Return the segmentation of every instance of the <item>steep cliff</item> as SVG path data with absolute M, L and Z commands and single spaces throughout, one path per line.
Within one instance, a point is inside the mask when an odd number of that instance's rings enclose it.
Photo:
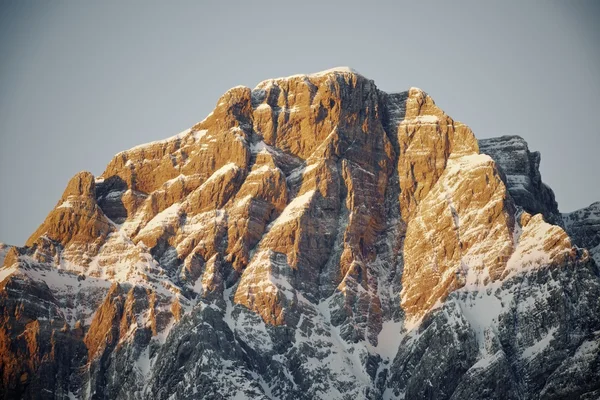
M 566 230 L 573 239 L 574 243 L 580 247 L 588 249 L 595 260 L 597 265 L 600 265 L 600 202 L 595 202 L 589 206 L 573 212 L 562 214 Z
M 479 140 L 480 151 L 492 157 L 501 171 L 505 174 L 506 185 L 512 197 L 517 204 L 532 214 L 542 214 L 549 222 L 560 225 L 562 221 L 553 191 L 542 182 L 539 166 L 541 161 L 541 156 L 539 152 L 530 152 L 526 141 L 518 136 L 503 136 L 503 137 Z
M 256 88 L 236 87 L 223 94 L 210 116 L 179 135 L 117 153 L 99 178 L 82 171 L 70 181 L 61 199 L 24 247 L 0 246 L 4 263 L 0 273 L 0 390 L 5 398 L 166 399 L 203 398 L 250 398 L 281 399 L 346 398 L 519 399 L 597 398 L 600 393 L 600 274 L 593 258 L 598 252 L 596 209 L 561 216 L 551 190 L 541 182 L 538 153 L 530 153 L 523 138 L 507 137 L 477 141 L 470 128 L 446 115 L 427 93 L 414 87 L 403 93 L 384 93 L 370 80 L 346 67 L 317 73 L 262 81 Z

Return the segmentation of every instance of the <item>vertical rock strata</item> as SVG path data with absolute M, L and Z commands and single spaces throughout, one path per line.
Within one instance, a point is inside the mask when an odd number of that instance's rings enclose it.
M 7 398 L 163 399 L 215 398 L 312 399 L 316 398 L 549 399 L 568 398 L 593 399 L 600 393 L 599 350 L 600 317 L 597 226 L 595 207 L 560 215 L 552 191 L 542 183 L 538 168 L 540 157 L 518 136 L 477 141 L 469 128 L 446 115 L 425 92 L 417 88 L 390 94 L 380 91 L 371 80 L 345 67 L 314 74 L 266 80 L 254 88 L 236 87 L 223 94 L 210 116 L 177 136 L 117 153 L 99 178 L 83 171 L 71 179 L 60 201 L 23 247 L 0 245 L 0 391 Z

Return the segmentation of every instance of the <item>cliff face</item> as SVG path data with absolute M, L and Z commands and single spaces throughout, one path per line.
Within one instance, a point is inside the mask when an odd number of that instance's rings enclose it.
M 543 215 L 545 219 L 554 224 L 561 225 L 562 221 L 553 191 L 546 185 L 542 181 L 539 169 L 541 158 L 540 152 L 530 152 L 526 141 L 518 136 L 503 136 L 503 137 L 479 140 L 479 147 L 481 152 L 487 154 L 494 159 L 498 167 L 505 175 L 506 186 L 515 202 L 517 204 L 530 213 Z
M 1 390 L 6 398 L 288 398 L 595 398 L 599 393 L 600 280 L 597 267 L 585 246 L 597 253 L 596 229 L 587 212 L 559 215 L 552 191 L 541 182 L 538 153 L 531 153 L 522 138 L 506 137 L 478 142 L 469 128 L 446 115 L 424 91 L 415 88 L 394 95 L 381 92 L 372 81 L 347 68 L 270 80 L 254 88 L 236 87 L 224 94 L 209 117 L 179 135 L 118 153 L 99 178 L 82 171 L 70 181 L 60 201 L 23 248 L 1 246 L 0 299 Z
M 573 239 L 573 242 L 580 247 L 589 249 L 590 253 L 594 258 L 597 265 L 600 265 L 600 202 L 595 202 L 589 206 L 573 212 L 562 214 L 562 216 L 566 230 Z

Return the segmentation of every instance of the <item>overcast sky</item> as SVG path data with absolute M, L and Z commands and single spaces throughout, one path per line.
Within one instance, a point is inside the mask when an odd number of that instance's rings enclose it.
M 478 139 L 514 133 L 527 139 L 531 150 L 542 151 L 542 177 L 555 191 L 561 212 L 573 211 L 600 199 L 600 131 L 598 118 L 600 102 L 600 7 L 592 1 L 552 3 L 548 1 L 448 2 L 341 2 L 304 0 L 291 2 L 176 2 L 136 3 L 132 2 L 17 1 L 0 3 L 0 241 L 21 246 L 59 199 L 70 177 L 83 169 L 99 175 L 115 153 L 138 144 L 171 136 L 205 118 L 225 90 L 240 84 L 252 87 L 266 78 L 318 71 L 341 65 L 349 65 L 377 83 L 383 91 L 401 91 L 415 85 L 427 91 L 450 116 L 471 126 Z

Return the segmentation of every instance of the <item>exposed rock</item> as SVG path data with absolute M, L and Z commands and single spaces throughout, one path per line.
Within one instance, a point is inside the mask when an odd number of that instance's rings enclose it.
M 95 194 L 95 183 L 93 175 L 88 172 L 80 172 L 73 177 L 68 184 L 61 199 L 50 213 L 44 222 L 28 240 L 25 246 L 33 246 L 39 243 L 42 235 L 47 239 L 63 246 L 79 243 L 88 244 L 101 242 L 112 230 L 112 226 L 96 203 Z
M 587 207 L 570 213 L 562 214 L 566 230 L 569 234 L 576 245 L 589 250 L 597 265 L 600 265 L 600 202 L 596 202 Z
M 541 158 L 540 152 L 530 152 L 526 141 L 518 136 L 504 136 L 497 138 L 483 139 L 479 140 L 480 151 L 491 156 L 505 175 L 506 185 L 516 204 L 520 206 L 530 213 L 535 214 L 541 213 L 551 223 L 561 225 L 562 221 L 553 191 L 546 185 L 542 181 L 539 169 Z
M 409 316 L 419 317 L 429 310 L 437 301 L 445 299 L 449 293 L 466 284 L 486 284 L 501 277 L 514 247 L 512 234 L 514 227 L 510 203 L 506 202 L 506 189 L 491 159 L 484 155 L 469 155 L 449 160 L 447 167 L 435 185 L 417 207 L 414 217 L 408 224 L 404 246 L 404 259 L 402 307 Z
M 449 157 L 459 157 L 465 155 L 477 154 L 478 150 L 477 141 L 469 128 L 461 123 L 455 122 L 436 106 L 432 98 L 418 88 L 410 88 L 406 101 L 404 118 L 398 126 L 398 140 L 400 151 L 398 159 L 398 171 L 400 179 L 400 204 L 403 217 L 408 221 L 414 216 L 418 204 L 426 196 L 436 183 L 445 169 Z
M 0 245 L 0 390 L 6 398 L 160 399 L 208 398 L 311 399 L 478 398 L 521 399 L 596 398 L 599 392 L 600 273 L 592 258 L 600 254 L 599 204 L 560 217 L 552 191 L 541 182 L 538 153 L 531 153 L 522 138 L 506 137 L 477 142 L 469 127 L 448 117 L 425 92 L 416 88 L 390 95 L 379 90 L 372 81 L 350 69 L 340 68 L 321 73 L 266 80 L 254 88 L 236 87 L 223 94 L 210 116 L 179 135 L 118 153 L 98 179 L 83 171 L 72 178 L 58 204 L 23 248 Z
M 9 251 L 14 247 L 0 242 L 0 266 L 4 265 L 4 261 L 6 257 L 9 252 Z
M 44 399 L 65 398 L 71 390 L 81 385 L 81 377 L 74 372 L 83 366 L 86 356 L 85 346 L 70 330 L 52 293 L 44 282 L 36 282 L 22 275 L 13 275 L 3 279 L 0 283 L 0 391 L 4 398 Z

